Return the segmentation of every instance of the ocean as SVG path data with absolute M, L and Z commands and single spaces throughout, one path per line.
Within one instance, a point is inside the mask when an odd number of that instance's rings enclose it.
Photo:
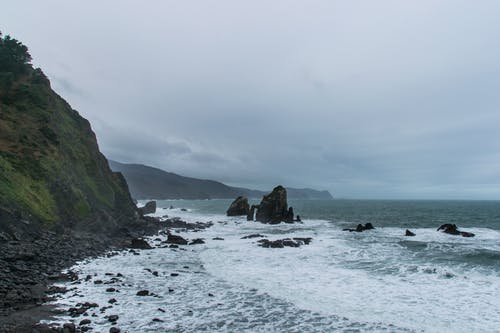
M 157 216 L 179 217 L 188 222 L 214 222 L 212 227 L 199 232 L 180 232 L 184 238 L 203 238 L 206 244 L 145 250 L 139 256 L 125 251 L 116 256 L 83 261 L 73 268 L 81 274 L 104 279 L 106 284 L 95 284 L 92 280 L 75 285 L 61 284 L 75 289 L 57 299 L 54 304 L 62 309 L 87 301 L 109 306 L 108 300 L 113 297 L 118 301 L 102 312 L 96 309 L 94 317 L 90 317 L 95 332 L 108 332 L 111 325 L 105 316 L 115 314 L 120 317 L 115 326 L 126 332 L 500 332 L 500 201 L 460 201 L 288 200 L 304 223 L 271 225 L 245 221 L 245 217 L 226 217 L 225 212 L 232 200 L 173 200 L 158 202 Z M 289 237 L 312 237 L 312 244 L 294 248 L 259 248 L 257 239 L 241 239 L 253 233 L 261 233 L 271 240 Z M 443 223 L 455 223 L 461 230 L 475 233 L 471 239 L 435 231 Z M 358 233 L 341 230 L 371 222 L 376 229 Z M 120 282 L 107 282 L 105 273 L 122 274 Z M 137 297 L 136 292 L 145 288 L 156 295 L 151 297 Z M 151 243 L 159 243 L 165 236 L 151 237 Z M 410 229 L 416 236 L 404 237 L 405 229 Z M 61 322 L 72 318 L 62 315 L 54 320 Z M 105 292 L 108 287 L 115 287 L 119 292 Z

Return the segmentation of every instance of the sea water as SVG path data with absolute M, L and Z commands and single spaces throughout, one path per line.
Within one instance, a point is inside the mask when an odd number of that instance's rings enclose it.
M 112 296 L 118 302 L 103 311 L 89 311 L 94 331 L 107 332 L 111 326 L 105 315 L 116 314 L 120 317 L 116 325 L 124 332 L 431 332 L 500 332 L 500 202 L 434 201 L 302 200 L 288 202 L 301 217 L 304 223 L 271 225 L 245 221 L 247 217 L 225 217 L 225 212 L 231 200 L 195 200 L 158 201 L 156 216 L 178 216 L 188 222 L 214 222 L 212 227 L 200 232 L 179 232 L 185 238 L 203 238 L 206 244 L 149 250 L 142 250 L 140 255 L 123 252 L 116 256 L 82 262 L 73 268 L 81 274 L 105 280 L 107 272 L 124 274 L 122 280 L 113 284 L 95 285 L 92 280 L 67 287 L 76 288 L 58 299 L 55 303 L 61 310 L 87 300 L 105 307 Z M 241 237 L 255 233 L 261 233 L 271 240 L 289 237 L 312 237 L 312 243 L 298 248 L 263 248 L 258 246 L 257 239 L 245 239 Z M 436 230 L 442 223 L 455 223 L 462 230 L 474 233 L 475 237 L 467 238 L 445 234 Z M 369 221 L 376 229 L 358 233 L 341 230 Z M 146 288 L 157 296 L 140 297 L 135 293 Z M 166 236 L 151 237 L 151 243 L 160 243 Z M 405 229 L 413 230 L 415 237 L 404 237 Z M 55 319 L 60 322 L 72 319 L 63 315 Z M 114 286 L 119 292 L 109 293 L 104 290 Z

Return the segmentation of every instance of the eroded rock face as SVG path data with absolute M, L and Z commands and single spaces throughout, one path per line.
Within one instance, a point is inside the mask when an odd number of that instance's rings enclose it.
M 437 230 L 437 231 L 441 231 L 441 230 L 445 233 L 453 235 L 460 235 L 464 237 L 473 237 L 476 235 L 474 234 L 469 232 L 459 231 L 456 225 L 454 224 L 442 224 Z
M 253 221 L 254 219 L 255 214 L 256 210 L 260 207 L 257 205 L 252 205 L 247 216 L 247 221 Z
M 263 198 L 257 210 L 256 216 L 256 220 L 260 222 L 273 224 L 277 224 L 283 221 L 287 220 L 288 213 L 287 196 L 286 189 L 280 185 L 275 187 L 271 193 L 263 197 Z M 292 219 L 293 222 L 293 216 Z
M 139 213 L 140 211 L 141 215 L 154 214 L 156 211 L 156 201 L 150 201 L 146 203 L 144 207 L 139 208 Z
M 247 197 L 240 196 L 234 200 L 231 204 L 227 211 L 227 216 L 244 216 L 244 215 L 248 216 L 250 212 L 250 208 Z

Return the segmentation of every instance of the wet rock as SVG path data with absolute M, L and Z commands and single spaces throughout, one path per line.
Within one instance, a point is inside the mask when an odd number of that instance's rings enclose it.
M 178 235 L 175 235 L 170 233 L 168 234 L 167 243 L 169 243 L 179 245 L 187 245 L 188 243 L 188 241 L 182 237 Z
M 80 321 L 79 325 L 82 326 L 87 325 L 91 323 L 91 320 L 87 319 L 83 319 L 85 320 Z
M 117 289 L 113 288 L 108 288 L 107 287 L 106 292 L 117 292 Z
M 220 240 L 220 241 L 225 239 L 220 237 L 214 237 L 216 238 L 212 238 L 212 240 Z
M 121 331 L 119 328 L 115 327 L 111 327 L 109 331 L 109 333 L 120 333 Z
M 259 234 L 252 234 L 245 236 L 240 239 L 247 239 L 258 238 L 262 238 L 266 236 Z
M 139 291 L 135 294 L 138 296 L 148 296 L 149 294 L 149 290 L 142 290 L 140 291 Z
M 291 223 L 295 222 L 294 219 L 294 214 L 293 207 L 289 207 L 284 221 L 287 223 Z
M 156 211 L 157 204 L 156 206 L 156 201 L 149 201 L 142 207 L 138 209 L 141 215 L 154 214 Z
M 372 223 L 367 223 L 364 225 L 360 224 L 359 223 L 355 229 L 349 228 L 342 229 L 343 231 L 356 232 L 361 232 L 367 230 L 375 229 Z
M 287 196 L 286 190 L 283 186 L 279 185 L 273 189 L 273 191 L 269 194 L 264 196 L 260 204 L 256 214 L 256 220 L 263 223 L 276 224 L 286 220 L 288 211 Z
M 135 249 L 152 249 L 152 248 L 147 241 L 141 238 L 135 238 L 131 240 L 130 248 Z
M 64 326 L 63 327 L 62 332 L 65 333 L 76 333 L 76 327 L 74 323 L 66 323 L 62 325 Z
M 177 273 L 171 273 L 170 276 L 175 277 L 180 275 Z
M 285 239 L 280 239 L 272 241 L 267 239 L 262 239 L 258 241 L 259 245 L 260 246 L 266 248 L 274 248 L 295 247 L 299 247 L 302 245 L 307 245 L 311 242 L 312 238 L 297 238 L 289 239 L 291 238 L 287 238 Z
M 117 302 L 118 301 L 114 298 L 113 298 L 109 300 L 108 301 L 109 304 L 113 304 Z
M 416 236 L 416 234 L 407 229 L 406 228 L 405 235 L 406 236 Z
M 158 318 L 155 318 L 151 321 L 156 322 L 164 322 L 164 321 Z
M 161 308 L 158 308 L 158 312 L 159 311 L 163 313 L 167 312 L 163 309 Z
M 475 234 L 468 232 L 459 231 L 456 225 L 454 224 L 443 224 L 436 230 L 438 231 L 442 230 L 445 233 L 453 235 L 460 235 L 464 237 L 473 237 L 476 235 Z
M 117 315 L 110 315 L 105 318 L 107 318 L 109 322 L 116 322 L 119 318 L 119 316 Z
M 252 205 L 247 216 L 247 221 L 253 221 L 254 219 L 255 213 L 258 208 L 258 205 Z
M 239 196 L 232 202 L 226 213 L 228 217 L 229 216 L 240 216 L 247 215 L 250 213 L 250 209 L 247 197 Z
M 198 239 L 194 239 L 188 244 L 190 245 L 205 244 L 204 240 L 200 238 L 196 238 Z

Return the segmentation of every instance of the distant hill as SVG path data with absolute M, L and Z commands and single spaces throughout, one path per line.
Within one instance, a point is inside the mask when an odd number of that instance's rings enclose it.
M 220 182 L 209 180 L 205 180 L 187 177 L 164 171 L 160 169 L 138 164 L 125 164 L 109 160 L 109 164 L 112 170 L 120 172 L 124 175 L 132 195 L 136 199 L 226 199 L 224 198 L 233 199 L 240 195 L 252 198 L 260 198 L 268 192 L 228 186 Z M 328 191 L 321 191 L 310 189 L 303 189 L 287 188 L 288 196 L 289 199 L 333 199 L 331 195 Z

